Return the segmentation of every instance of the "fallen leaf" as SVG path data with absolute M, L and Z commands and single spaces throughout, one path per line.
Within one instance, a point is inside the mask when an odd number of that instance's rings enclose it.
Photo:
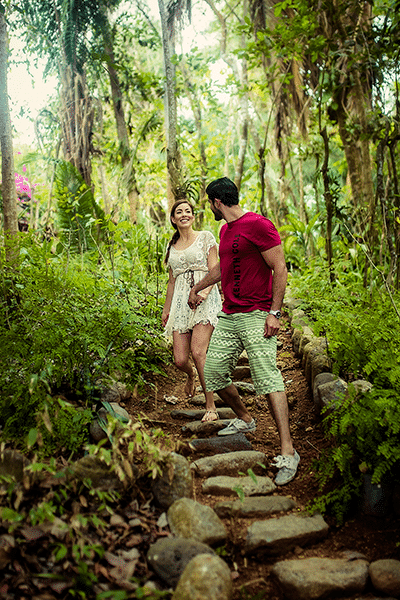
M 7 550 L 4 548 L 0 548 L 0 570 L 2 570 L 10 563 L 11 559 L 11 557 Z
M 41 527 L 26 527 L 20 530 L 25 539 L 29 541 L 34 541 L 39 539 L 43 537 L 45 537 L 46 534 Z

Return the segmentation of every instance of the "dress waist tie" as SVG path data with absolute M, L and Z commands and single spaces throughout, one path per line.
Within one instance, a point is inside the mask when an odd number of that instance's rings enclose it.
M 191 289 L 195 284 L 194 279 L 194 272 L 196 271 L 200 271 L 206 273 L 209 271 L 203 268 L 198 268 L 196 269 L 188 269 L 182 273 L 181 273 L 188 282 Z

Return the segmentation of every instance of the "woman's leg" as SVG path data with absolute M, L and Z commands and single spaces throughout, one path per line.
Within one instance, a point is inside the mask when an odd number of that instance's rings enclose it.
M 180 333 L 176 331 L 173 331 L 173 345 L 174 361 L 177 368 L 187 374 L 187 380 L 184 389 L 184 391 L 187 397 L 191 397 L 194 395 L 195 387 L 195 374 L 189 358 L 190 352 L 191 332 L 184 333 Z
M 191 352 L 199 376 L 200 382 L 204 392 L 206 401 L 206 410 L 209 411 L 216 412 L 213 392 L 207 392 L 206 389 L 204 377 L 204 368 L 208 346 L 214 327 L 210 324 L 198 324 L 193 328 L 191 342 Z M 215 420 L 215 414 L 207 415 L 206 416 L 205 420 Z M 209 416 L 212 418 L 207 418 Z

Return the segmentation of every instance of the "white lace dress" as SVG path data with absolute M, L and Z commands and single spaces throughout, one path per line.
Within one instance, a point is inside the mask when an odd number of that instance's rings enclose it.
M 200 323 L 205 324 L 210 323 L 215 326 L 218 320 L 217 315 L 223 307 L 217 285 L 213 286 L 206 299 L 193 311 L 187 303 L 191 287 L 203 278 L 208 271 L 207 257 L 211 248 L 216 245 L 216 239 L 210 231 L 201 231 L 194 242 L 187 249 L 180 251 L 171 246 L 167 267 L 171 268 L 175 283 L 169 317 L 165 329 L 165 335 L 171 338 L 173 330 L 182 333 L 190 331 L 195 325 Z

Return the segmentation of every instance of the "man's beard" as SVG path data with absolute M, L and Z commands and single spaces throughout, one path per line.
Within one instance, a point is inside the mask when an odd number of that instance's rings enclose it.
M 223 219 L 223 215 L 222 214 L 218 209 L 214 208 L 214 210 L 212 211 L 214 215 L 214 219 L 217 221 L 219 221 Z

